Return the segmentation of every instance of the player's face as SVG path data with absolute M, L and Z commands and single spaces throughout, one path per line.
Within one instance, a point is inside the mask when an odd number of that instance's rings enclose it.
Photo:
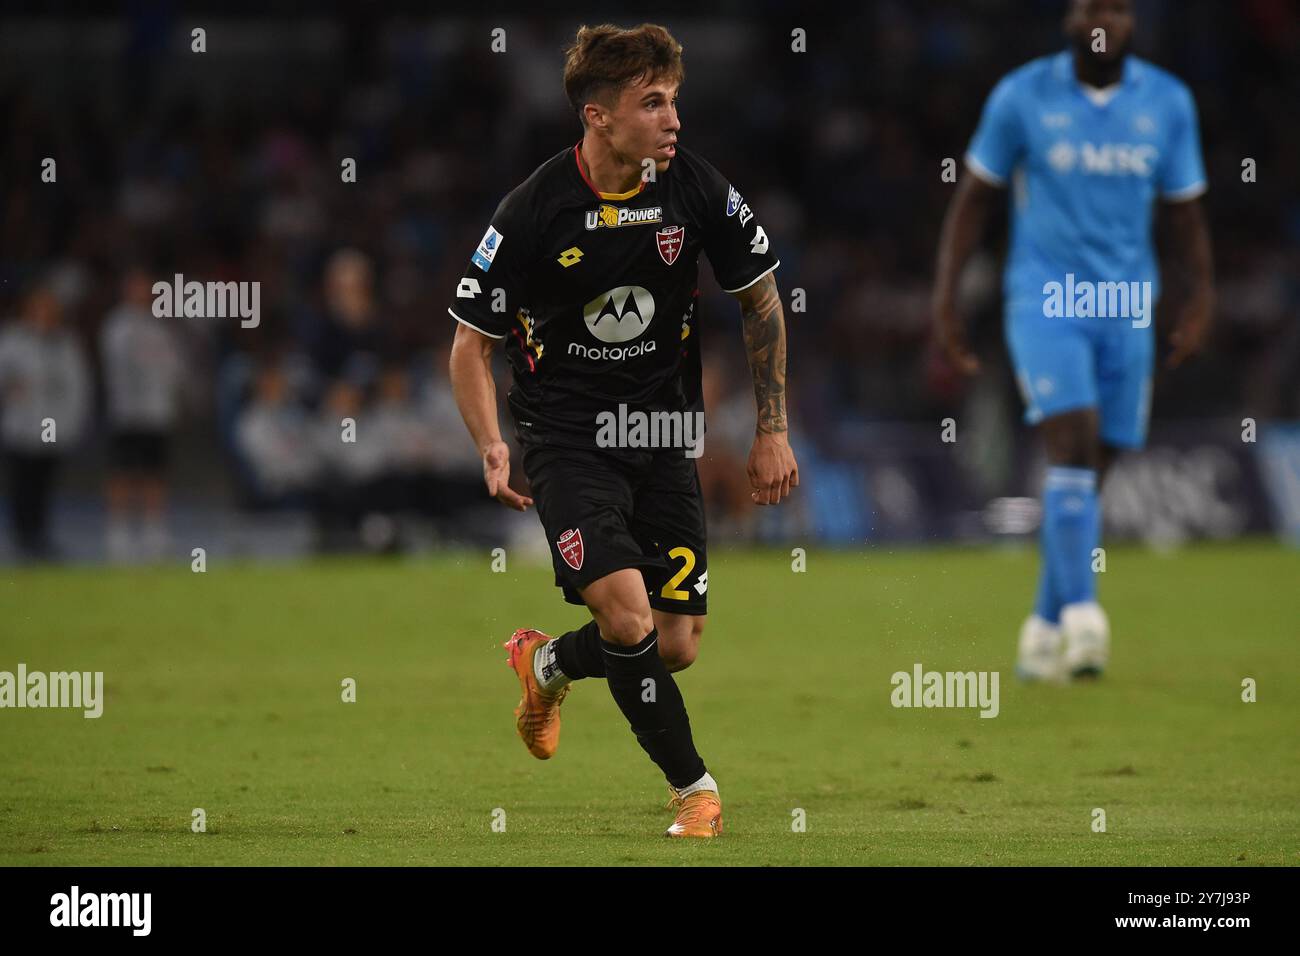
M 680 125 L 676 106 L 677 84 L 654 80 L 626 86 L 621 92 L 617 106 L 610 116 L 611 147 L 618 154 L 640 165 L 646 157 L 653 159 L 658 172 L 664 172 L 675 155 L 675 146 Z
M 1134 30 L 1134 19 L 1131 0 L 1073 0 L 1065 21 L 1066 31 L 1077 49 L 1100 61 L 1112 62 L 1127 54 Z M 1099 45 L 1094 39 L 1094 30 L 1104 30 L 1104 50 L 1094 49 Z

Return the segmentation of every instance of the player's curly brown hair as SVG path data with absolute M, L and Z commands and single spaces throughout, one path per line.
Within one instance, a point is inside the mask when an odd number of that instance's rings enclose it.
M 586 124 L 582 109 L 586 103 L 595 102 L 611 107 L 624 86 L 633 82 L 663 80 L 680 85 L 684 78 L 681 45 L 664 26 L 644 23 L 632 29 L 625 29 L 609 24 L 580 27 L 573 42 L 565 52 L 564 86 L 569 102 Z

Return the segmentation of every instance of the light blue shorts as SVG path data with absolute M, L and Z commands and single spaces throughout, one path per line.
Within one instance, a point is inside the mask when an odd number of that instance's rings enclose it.
M 1097 408 L 1103 444 L 1126 448 L 1141 448 L 1145 443 L 1149 421 L 1155 338 L 1153 325 L 1136 329 L 1130 321 L 1111 319 L 1076 319 L 1044 317 L 1040 303 L 1026 307 L 1009 306 L 1005 318 L 1005 337 L 1014 364 L 1017 381 L 1026 406 L 1025 421 L 1033 425 L 1060 413 L 1085 408 Z

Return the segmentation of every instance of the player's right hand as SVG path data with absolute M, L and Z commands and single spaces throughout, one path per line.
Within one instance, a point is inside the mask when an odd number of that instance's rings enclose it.
M 499 440 L 488 444 L 483 453 L 484 477 L 489 495 L 511 508 L 522 512 L 534 503 L 532 498 L 519 494 L 509 487 L 509 448 L 505 442 Z
M 1190 357 L 1201 351 L 1207 340 L 1210 327 L 1212 310 L 1211 297 L 1202 294 L 1183 306 L 1176 326 L 1170 336 L 1170 342 L 1174 348 L 1167 361 L 1167 367 L 1171 369 L 1177 368 Z
M 761 432 L 756 434 L 748 462 L 748 474 L 752 489 L 751 498 L 757 505 L 775 505 L 790 494 L 791 488 L 799 486 L 798 467 L 786 433 L 775 433 Z
M 963 325 L 954 307 L 945 303 L 939 303 L 934 306 L 936 338 L 941 353 L 955 368 L 965 375 L 973 375 L 979 372 L 980 364 L 967 342 Z

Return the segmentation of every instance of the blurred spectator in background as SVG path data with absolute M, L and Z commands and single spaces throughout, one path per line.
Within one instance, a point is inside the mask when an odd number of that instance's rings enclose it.
M 368 420 L 362 421 L 364 394 L 360 387 L 347 379 L 339 379 L 330 384 L 319 409 L 314 427 L 317 451 L 325 468 L 318 498 L 318 515 L 322 550 L 345 549 L 353 544 L 363 519 L 375 513 L 387 452 L 381 436 Z M 391 522 L 370 521 L 372 546 L 381 551 L 392 542 Z
M 239 414 L 235 426 L 236 447 L 252 474 L 253 484 L 252 502 L 255 507 L 305 506 L 313 502 L 316 485 L 322 471 L 322 462 L 306 410 L 292 393 L 288 377 L 279 357 L 270 357 L 261 362 L 255 375 L 252 398 Z
M 59 459 L 72 453 L 86 426 L 91 373 L 75 333 L 64 327 L 61 302 L 49 287 L 39 284 L 22 300 L 21 317 L 0 330 L 0 437 L 9 476 L 10 525 L 21 556 L 28 559 L 57 559 L 49 533 L 48 520 Z
M 421 411 L 412 401 L 409 372 L 400 360 L 390 359 L 384 366 L 379 378 L 376 399 L 365 420 L 365 427 L 382 449 L 383 466 L 378 482 L 377 506 L 386 511 L 417 510 L 426 507 L 431 492 L 436 450 L 436 438 Z
M 101 353 L 110 447 L 110 470 L 107 482 L 107 549 L 111 561 L 160 560 L 167 550 L 168 534 L 166 522 L 167 472 L 172 437 L 181 409 L 186 362 L 175 321 L 153 315 L 150 276 L 141 268 L 131 268 L 122 281 L 122 301 L 107 317 L 101 329 Z
M 382 503 L 391 509 L 412 512 L 430 517 L 442 533 L 463 534 L 478 516 L 465 512 L 475 504 L 487 501 L 483 485 L 481 461 L 462 425 L 446 378 L 434 374 L 422 400 L 417 401 L 412 392 L 410 371 L 404 364 L 389 363 L 381 376 L 376 404 L 369 418 L 385 447 L 385 492 Z M 436 370 L 447 367 L 434 361 Z
M 347 377 L 359 382 L 373 377 L 385 340 L 384 330 L 375 297 L 374 271 L 370 259 L 358 250 L 349 248 L 338 251 L 328 260 L 324 275 L 325 315 L 306 332 L 310 354 L 319 374 L 328 379 Z

